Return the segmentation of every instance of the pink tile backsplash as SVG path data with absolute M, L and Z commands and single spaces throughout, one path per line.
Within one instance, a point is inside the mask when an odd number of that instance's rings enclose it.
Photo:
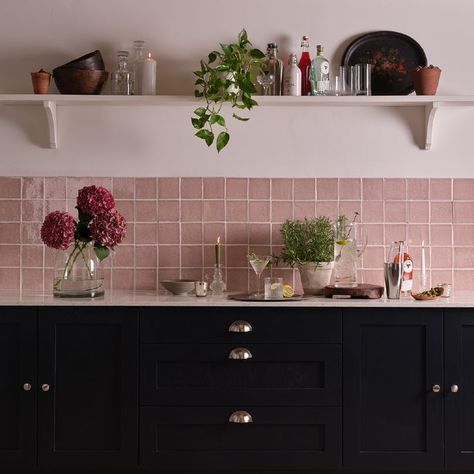
M 332 178 L 126 178 L 0 177 L 0 286 L 49 291 L 55 253 L 41 244 L 39 234 L 44 214 L 56 209 L 74 211 L 75 198 L 80 187 L 91 184 L 104 185 L 113 191 L 117 206 L 129 222 L 126 240 L 115 251 L 113 257 L 105 262 L 107 287 L 119 289 L 156 289 L 161 279 L 211 277 L 216 237 L 220 235 L 223 246 L 222 260 L 225 265 L 228 289 L 247 291 L 255 288 L 255 276 L 248 268 L 246 256 L 249 251 L 277 254 L 281 248 L 280 226 L 284 220 L 325 215 L 333 219 L 342 212 L 351 217 L 354 211 L 360 212 L 362 222 L 368 226 L 369 244 L 361 262 L 360 276 L 363 280 L 381 284 L 383 257 L 390 240 L 409 239 L 416 270 L 420 267 L 421 241 L 427 246 L 427 262 L 432 284 L 450 280 L 458 290 L 474 290 L 474 179 Z M 281 275 L 299 289 L 300 283 L 298 272 L 284 266 L 267 270 L 267 274 Z

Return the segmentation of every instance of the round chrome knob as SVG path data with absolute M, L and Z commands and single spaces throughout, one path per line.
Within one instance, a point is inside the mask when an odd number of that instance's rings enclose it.
M 42 384 L 42 391 L 47 392 L 48 392 L 50 388 L 49 384 Z
M 454 384 L 452 386 L 451 384 L 450 391 L 453 393 L 457 393 L 459 390 L 459 386 Z
M 33 386 L 29 383 L 24 383 L 23 386 L 23 390 L 26 391 L 30 391 L 32 387 Z
M 229 420 L 230 423 L 244 424 L 253 422 L 253 419 L 251 415 L 246 411 L 236 411 L 230 415 Z
M 432 390 L 434 393 L 438 393 L 442 390 L 441 389 L 440 385 L 436 384 L 434 386 L 433 384 Z
M 233 349 L 232 349 L 228 357 L 230 359 L 240 359 L 238 360 L 250 359 L 253 357 L 251 352 L 247 349 L 242 347 L 238 347 Z
M 234 333 L 242 333 L 250 332 L 254 331 L 250 323 L 244 320 L 237 320 L 230 324 L 230 325 L 228 329 L 229 332 Z

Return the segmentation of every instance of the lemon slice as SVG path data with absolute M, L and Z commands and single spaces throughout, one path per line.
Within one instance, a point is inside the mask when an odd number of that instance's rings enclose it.
M 291 285 L 287 284 L 286 284 L 284 285 L 283 286 L 283 297 L 285 298 L 289 298 L 293 297 L 295 292 Z
M 278 283 L 272 283 L 271 286 L 271 290 L 273 291 L 277 290 L 280 284 Z
M 340 240 L 335 242 L 338 243 L 336 244 L 343 246 L 348 245 L 352 242 L 349 240 Z

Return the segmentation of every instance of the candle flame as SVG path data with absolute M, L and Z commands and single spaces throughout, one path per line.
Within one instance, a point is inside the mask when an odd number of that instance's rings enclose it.
M 151 58 L 151 53 L 149 51 L 148 55 L 148 58 Z
M 220 244 L 220 236 L 218 236 L 217 239 L 217 244 Z

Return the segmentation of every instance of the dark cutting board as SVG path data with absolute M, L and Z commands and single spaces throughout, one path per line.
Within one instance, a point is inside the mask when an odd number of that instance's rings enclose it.
M 324 293 L 325 297 L 330 298 L 334 296 L 344 296 L 352 298 L 371 299 L 377 299 L 381 298 L 384 292 L 384 288 L 381 286 L 369 284 L 360 284 L 356 287 L 346 288 L 340 288 L 332 285 L 324 287 Z

